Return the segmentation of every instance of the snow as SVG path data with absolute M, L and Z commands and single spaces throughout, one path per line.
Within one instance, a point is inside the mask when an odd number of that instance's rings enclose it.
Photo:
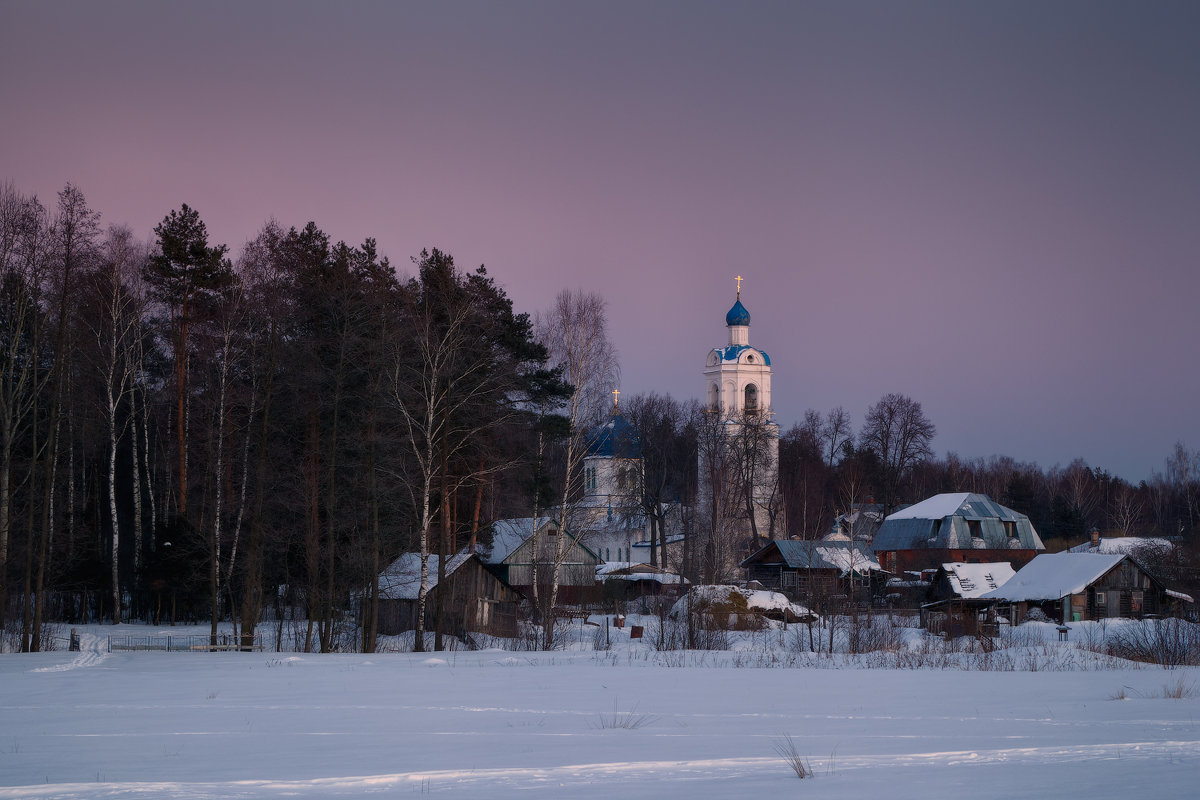
M 957 594 L 964 598 L 977 598 L 990 591 L 1002 586 L 1016 574 L 1010 562 L 974 563 L 953 562 L 942 565 L 952 586 Z
M 596 568 L 596 576 L 598 581 L 605 582 L 611 579 L 615 580 L 636 581 L 652 581 L 667 585 L 676 585 L 681 583 L 682 577 L 666 570 L 639 562 L 628 562 L 610 561 L 599 564 Z
M 493 538 L 490 548 L 484 556 L 484 562 L 491 564 L 499 564 L 521 546 L 528 537 L 532 535 L 535 525 L 535 518 L 519 518 L 513 519 L 498 520 L 492 524 Z M 536 523 L 539 527 L 546 522 L 547 518 L 537 518 Z
M 971 493 L 946 493 L 939 494 L 889 515 L 886 519 L 942 519 L 947 516 L 956 514 L 958 510 L 968 499 Z
M 829 800 L 967 795 L 980 800 L 1035 796 L 1096 799 L 1121 798 L 1149 786 L 1157 798 L 1190 798 L 1200 766 L 1199 699 L 1163 699 L 1164 686 L 1196 686 L 1200 669 L 1127 668 L 1081 672 L 962 672 L 952 669 L 736 668 L 717 654 L 694 654 L 677 663 L 651 651 L 477 652 L 354 655 L 128 652 L 108 655 L 92 635 L 84 640 L 90 651 L 0 656 L 0 799 L 233 798 L 348 798 L 426 794 L 454 798 L 737 798 L 741 796 L 810 796 Z M 817 776 L 801 784 L 773 750 L 789 734 Z
M 792 618 L 803 617 L 811 612 L 804 606 L 789 600 L 784 594 L 768 590 L 753 590 L 730 585 L 698 585 L 691 588 L 691 597 L 684 596 L 677 601 L 670 612 L 672 616 L 682 616 L 687 608 L 705 604 L 723 606 L 731 604 L 733 595 L 739 595 L 744 598 L 748 609 L 753 612 L 789 612 Z
M 1156 537 L 1145 537 L 1128 536 L 1124 537 L 1102 537 L 1098 545 L 1094 545 L 1089 541 L 1071 548 L 1069 552 L 1076 552 L 1110 554 L 1128 554 L 1137 556 L 1139 552 L 1147 552 L 1154 555 L 1167 555 L 1173 549 L 1173 545 L 1167 539 Z
M 813 548 L 819 558 L 841 570 L 841 576 L 845 577 L 853 571 L 860 573 L 883 570 L 876 558 L 865 553 L 858 547 L 848 547 L 826 546 L 818 544 Z
M 400 556 L 380 574 L 380 599 L 396 600 L 405 599 L 413 600 L 418 598 L 420 583 L 420 553 L 405 553 Z M 432 590 L 438 583 L 439 555 L 429 555 L 427 561 L 427 589 Z M 472 556 L 468 553 L 459 553 L 449 559 L 446 565 L 445 574 L 450 575 Z
M 95 634 L 126 627 L 89 629 L 84 652 L 0 655 L 0 799 L 53 798 L 333 798 L 424 795 L 451 798 L 651 798 L 812 797 L 833 800 L 967 796 L 974 800 L 1020 797 L 1123 798 L 1148 790 L 1154 799 L 1193 798 L 1200 767 L 1199 698 L 1165 699 L 1163 689 L 1200 683 L 1200 669 L 1118 668 L 1068 672 L 833 669 L 822 659 L 784 668 L 738 668 L 737 653 L 658 653 L 626 637 L 614 652 L 449 652 L 434 654 L 104 653 Z M 782 736 L 791 736 L 817 777 L 800 784 L 773 749 Z M 1074 649 L 1054 642 L 1054 625 L 1027 626 L 1040 647 Z
M 1053 554 L 1039 554 L 1000 588 L 979 596 L 983 598 L 1006 600 L 1014 602 L 1045 600 L 1057 600 L 1069 595 L 1080 593 L 1091 583 L 1109 571 L 1126 557 L 1121 554 L 1102 554 L 1062 552 Z

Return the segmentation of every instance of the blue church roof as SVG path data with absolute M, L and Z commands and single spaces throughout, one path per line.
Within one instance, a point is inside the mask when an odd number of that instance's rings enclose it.
M 770 357 L 766 352 L 752 347 L 748 345 L 730 345 L 725 347 L 716 349 L 721 353 L 722 362 L 733 362 L 737 360 L 742 352 L 749 350 L 759 353 L 762 357 L 764 365 L 771 366 Z
M 726 322 L 727 326 L 750 326 L 750 313 L 738 299 L 726 315 Z
M 624 458 L 634 459 L 642 456 L 640 441 L 635 430 L 631 424 L 618 414 L 614 414 L 602 425 L 592 432 L 589 438 L 587 452 L 588 456 Z

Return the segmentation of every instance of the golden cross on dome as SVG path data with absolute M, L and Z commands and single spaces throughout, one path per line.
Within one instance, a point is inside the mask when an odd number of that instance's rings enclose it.
M 621 392 L 617 389 L 613 389 L 612 393 L 614 397 L 614 410 L 616 410 L 618 406 L 619 400 L 619 396 Z
M 740 286 L 743 279 L 739 274 L 736 278 L 737 284 L 737 299 L 740 300 Z

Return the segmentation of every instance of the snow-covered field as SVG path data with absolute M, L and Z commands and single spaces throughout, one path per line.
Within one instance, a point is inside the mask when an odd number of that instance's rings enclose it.
M 113 629 L 87 628 L 84 652 L 0 655 L 0 798 L 237 798 L 397 796 L 595 798 L 629 797 L 1012 798 L 1194 798 L 1200 793 L 1200 669 L 1126 668 L 1044 672 L 733 667 L 747 660 L 734 653 L 660 653 L 623 645 L 610 652 L 521 653 L 501 651 L 359 655 L 248 653 L 106 653 L 99 635 Z M 815 778 L 799 781 L 774 748 L 787 735 L 815 772 Z M 123 633 L 154 632 L 122 625 Z

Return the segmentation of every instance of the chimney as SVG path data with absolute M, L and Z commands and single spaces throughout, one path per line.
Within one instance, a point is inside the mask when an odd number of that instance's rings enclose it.
M 1098 527 L 1093 526 L 1089 533 L 1090 539 L 1090 543 L 1092 547 L 1099 547 L 1100 541 L 1100 533 Z

